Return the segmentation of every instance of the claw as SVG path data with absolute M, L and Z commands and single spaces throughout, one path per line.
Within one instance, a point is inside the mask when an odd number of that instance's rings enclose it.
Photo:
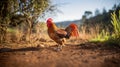
M 57 46 L 61 49 L 62 49 L 62 46 L 64 45 L 62 45 Z
M 57 49 L 59 50 L 57 51 L 62 51 L 62 45 L 58 45 Z
M 55 50 L 58 51 L 62 51 L 62 45 L 58 45 L 57 49 L 56 47 Z

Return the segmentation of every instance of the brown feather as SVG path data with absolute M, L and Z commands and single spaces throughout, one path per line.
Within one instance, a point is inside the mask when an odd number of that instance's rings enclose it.
M 61 38 L 66 38 L 64 37 L 68 34 L 67 33 L 64 29 L 58 29 L 57 31 L 56 29 L 56 34 Z
M 50 27 L 48 29 L 48 33 L 49 37 L 57 43 L 61 45 L 64 45 L 65 41 L 65 37 L 64 37 L 67 33 L 65 30 L 57 28 L 57 27 L 53 22 Z

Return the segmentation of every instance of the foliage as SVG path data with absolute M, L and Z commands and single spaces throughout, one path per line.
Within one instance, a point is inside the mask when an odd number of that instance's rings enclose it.
M 97 35 L 97 37 L 95 37 L 95 38 L 90 40 L 90 41 L 99 42 L 103 42 L 109 39 L 110 35 L 111 34 L 103 29 L 102 32 Z
M 110 42 L 114 44 L 116 44 L 120 46 L 120 9 L 119 12 L 119 16 L 118 18 L 114 11 L 111 15 L 112 21 L 111 22 L 114 28 L 114 35 L 113 33 L 112 38 L 111 38 L 107 41 Z
M 114 11 L 111 15 L 112 21 L 111 22 L 113 26 L 114 30 L 112 34 L 110 36 L 110 32 L 105 31 L 103 30 L 99 35 L 97 35 L 99 36 L 94 39 L 90 41 L 92 41 L 96 42 L 94 41 L 99 42 L 104 42 L 108 44 L 112 44 L 115 45 L 120 46 L 120 9 L 119 12 L 119 16 L 118 18 Z
M 86 15 L 86 18 L 90 18 L 92 16 L 92 12 L 90 11 L 85 11 L 84 14 L 85 17 Z
M 113 21 L 111 21 L 114 28 L 114 32 L 116 37 L 117 35 L 119 39 L 120 37 L 120 9 L 119 12 L 119 16 L 118 18 L 114 11 L 111 15 L 112 17 L 111 16 L 112 20 Z
M 0 3 L 0 7 L 1 15 L 0 13 L 1 18 L 5 19 L 3 18 L 8 17 L 11 21 L 12 19 L 11 23 L 10 24 L 14 23 L 12 22 L 14 19 L 17 20 L 21 21 L 23 19 L 25 21 L 24 17 L 25 18 L 29 18 L 27 17 L 31 16 L 33 20 L 37 19 L 39 16 L 43 14 L 46 10 L 49 11 L 54 11 L 53 7 L 49 7 L 52 6 L 53 6 L 50 1 L 51 0 L 3 0 L 5 1 L 2 0 Z M 51 9 L 52 10 L 47 10 L 47 9 Z M 19 19 L 20 18 L 22 19 Z
M 85 13 L 82 18 L 82 23 L 85 25 L 92 26 L 90 25 L 100 24 L 104 24 L 100 27 L 104 29 L 107 25 L 108 29 L 111 29 L 109 30 L 113 31 L 113 26 L 111 22 L 111 17 L 110 19 L 111 15 L 111 12 L 112 14 L 115 10 L 115 14 L 116 14 L 118 18 L 119 13 L 118 15 L 119 12 L 118 12 L 120 9 L 120 4 L 118 5 L 117 5 L 113 8 L 115 9 L 109 9 L 111 10 L 107 11 L 106 10 L 104 7 L 102 13 L 99 13 L 101 12 L 97 9 L 96 8 L 95 15 L 96 16 L 92 16 L 89 18 L 88 19 Z
M 54 11 L 55 9 L 55 7 L 51 7 L 51 6 L 55 6 L 51 4 L 51 0 L 1 0 L 0 3 L 0 43 L 4 42 L 6 39 L 7 29 L 8 27 L 12 27 L 22 24 L 20 23 L 25 23 L 28 25 L 25 27 L 28 27 L 28 30 L 27 30 L 30 36 L 30 34 L 31 30 L 35 22 L 35 21 L 39 16 L 44 14 L 45 16 L 44 12 L 46 12 L 46 13 L 50 11 Z

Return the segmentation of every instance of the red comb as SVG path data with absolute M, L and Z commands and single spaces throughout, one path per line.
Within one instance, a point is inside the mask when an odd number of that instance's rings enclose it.
M 47 21 L 48 22 L 52 22 L 54 20 L 52 18 L 48 18 Z

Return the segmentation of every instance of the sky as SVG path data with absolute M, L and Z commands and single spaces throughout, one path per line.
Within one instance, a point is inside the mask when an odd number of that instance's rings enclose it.
M 52 2 L 52 4 L 57 4 L 61 5 L 56 7 L 61 11 L 63 12 L 61 13 L 56 13 L 58 14 L 54 17 L 52 17 L 56 23 L 57 22 L 61 21 L 74 20 L 81 19 L 83 14 L 84 14 L 85 11 L 92 11 L 93 12 L 93 16 L 96 9 L 100 10 L 101 13 L 104 7 L 107 11 L 112 8 L 114 4 L 119 4 L 120 2 L 120 0 L 51 0 Z

